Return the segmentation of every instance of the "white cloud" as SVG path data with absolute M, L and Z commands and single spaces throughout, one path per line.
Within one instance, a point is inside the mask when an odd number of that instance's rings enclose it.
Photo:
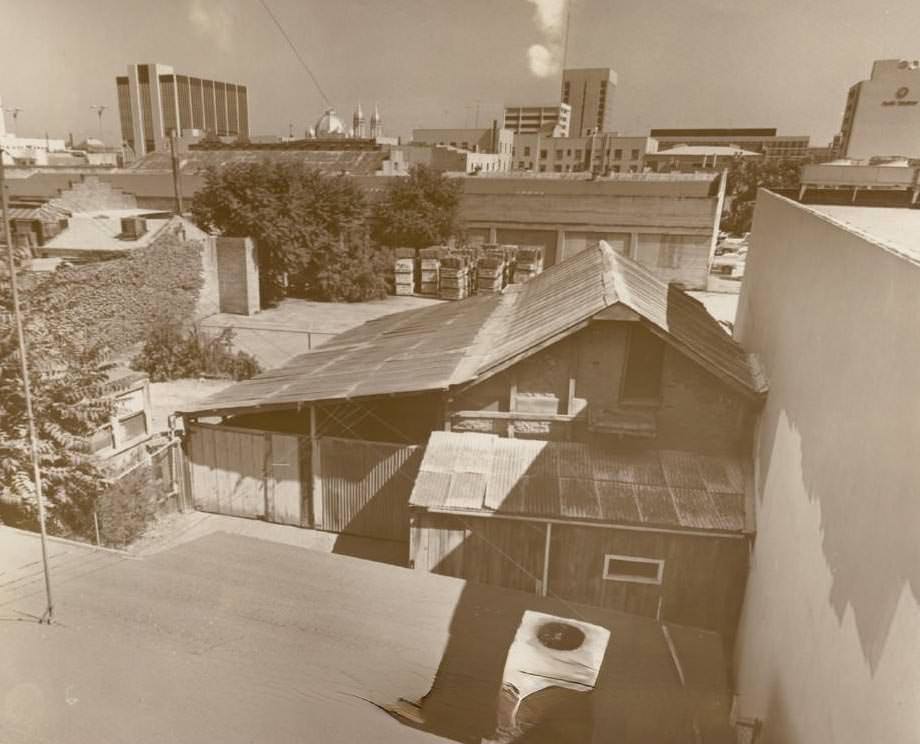
M 190 0 L 188 18 L 193 29 L 199 34 L 210 39 L 214 44 L 228 52 L 232 45 L 233 27 L 233 20 L 226 8 L 219 0 Z
M 543 37 L 543 44 L 533 44 L 527 51 L 529 68 L 532 74 L 538 77 L 547 77 L 557 74 L 560 70 L 564 53 L 564 40 L 568 0 L 526 0 L 535 6 L 535 22 Z
M 540 44 L 530 46 L 527 52 L 529 69 L 533 75 L 542 78 L 550 77 L 558 72 L 560 63 L 558 58 L 558 54 L 555 54 L 546 47 Z

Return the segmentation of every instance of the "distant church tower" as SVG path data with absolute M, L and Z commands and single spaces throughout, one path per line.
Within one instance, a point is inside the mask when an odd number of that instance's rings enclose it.
M 375 107 L 374 112 L 370 120 L 370 138 L 383 137 L 383 130 L 382 121 L 377 104 L 375 102 Z
M 365 118 L 359 101 L 353 115 L 353 137 L 362 139 L 367 138 L 368 135 Z

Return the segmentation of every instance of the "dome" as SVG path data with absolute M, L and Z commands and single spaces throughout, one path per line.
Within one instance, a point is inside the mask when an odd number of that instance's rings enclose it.
M 347 130 L 343 122 L 337 116 L 334 109 L 328 108 L 316 123 L 314 129 L 316 137 L 339 136 L 347 136 Z

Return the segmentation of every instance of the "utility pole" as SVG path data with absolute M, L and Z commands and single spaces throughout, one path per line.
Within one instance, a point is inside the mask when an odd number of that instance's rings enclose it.
M 183 213 L 183 204 L 181 188 L 180 174 L 179 170 L 180 168 L 177 150 L 176 137 L 176 132 L 172 129 L 169 140 L 170 145 L 172 172 L 176 210 L 176 214 L 181 216 Z
M 93 105 L 89 108 L 97 112 L 98 117 L 99 131 L 99 136 L 100 142 L 104 142 L 103 138 L 103 134 L 102 117 L 105 110 L 107 110 L 108 106 L 102 105 Z
M 32 404 L 28 369 L 27 346 L 23 328 L 18 292 L 12 233 L 9 220 L 8 199 L 6 189 L 2 149 L 0 149 L 0 208 L 2 208 L 2 224 L 7 251 L 9 277 L 18 342 L 23 391 L 29 428 L 35 493 L 38 505 L 42 557 L 47 604 L 46 609 L 39 622 L 45 622 L 50 625 L 53 620 L 53 604 L 48 561 L 45 513 L 40 467 L 38 441 Z

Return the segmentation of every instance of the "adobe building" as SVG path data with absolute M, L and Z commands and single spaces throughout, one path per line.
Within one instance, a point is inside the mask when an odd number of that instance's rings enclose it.
M 760 190 L 735 330 L 738 341 L 760 359 L 771 388 L 760 419 L 754 453 L 757 534 L 736 652 L 737 715 L 763 730 L 759 742 L 793 744 L 832 740 L 838 744 L 917 740 L 920 691 L 920 553 L 918 548 L 920 463 L 916 453 L 920 435 L 917 372 L 920 367 L 920 212 L 915 209 L 803 204 Z

